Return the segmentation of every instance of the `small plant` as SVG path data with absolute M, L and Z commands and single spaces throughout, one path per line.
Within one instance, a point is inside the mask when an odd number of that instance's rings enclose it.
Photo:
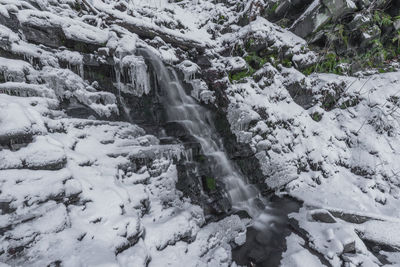
M 389 26 L 393 23 L 392 18 L 390 15 L 384 12 L 380 11 L 375 11 L 373 18 L 373 21 L 381 27 L 384 26 L 384 27 Z
M 314 67 L 317 65 L 312 65 L 308 67 L 302 71 L 304 75 L 308 76 L 309 75 L 313 73 L 314 73 L 316 68 Z
M 223 25 L 227 20 L 227 19 L 224 15 L 220 15 L 217 22 L 218 24 Z
M 397 49 L 400 49 L 400 30 L 398 30 L 395 35 L 396 36 L 392 39 L 392 43 L 397 43 Z
M 269 10 L 268 13 L 271 15 L 275 12 L 279 5 L 279 1 L 275 2 Z
M 82 10 L 81 4 L 77 1 L 74 3 L 74 9 L 79 12 L 80 11 Z
M 348 36 L 346 35 L 345 28 L 343 24 L 340 24 L 336 26 L 335 29 L 336 34 L 339 38 L 339 39 L 343 41 L 347 48 L 348 46 Z
M 314 112 L 311 116 L 313 120 L 317 122 L 321 121 L 322 117 L 322 114 L 318 113 L 319 112 Z
M 255 70 L 249 66 L 248 70 L 244 70 L 240 72 L 233 74 L 229 74 L 230 81 L 238 81 L 243 79 L 244 78 L 251 76 L 253 73 L 254 75 Z
M 292 66 L 292 63 L 290 59 L 286 58 L 282 60 L 282 65 L 288 68 Z
M 340 109 L 346 109 L 350 107 L 353 107 L 360 103 L 360 99 L 357 97 L 355 97 L 355 98 L 344 101 L 341 105 L 340 103 Z
M 335 96 L 332 95 L 328 93 L 329 94 L 326 94 L 322 102 L 322 108 L 328 111 L 332 109 L 336 104 L 337 100 L 336 100 Z
M 343 70 L 342 65 L 344 63 L 348 63 L 348 59 L 338 57 L 337 55 L 332 52 L 331 52 L 324 56 L 324 57 L 322 61 L 316 65 L 308 67 L 307 69 L 302 72 L 307 75 L 308 75 L 312 73 L 313 72 L 330 73 L 339 74 L 337 75 L 343 74 Z
M 206 185 L 208 190 L 212 191 L 216 190 L 216 180 L 212 177 L 206 177 Z
M 251 48 L 251 47 L 255 42 L 256 41 L 252 38 L 248 38 L 250 39 L 246 42 L 246 46 L 245 44 L 247 50 Z
M 251 52 L 253 53 L 250 53 L 246 56 L 244 58 L 248 65 L 252 67 L 253 68 L 258 69 L 262 67 L 267 61 L 266 59 L 259 57 L 255 52 Z

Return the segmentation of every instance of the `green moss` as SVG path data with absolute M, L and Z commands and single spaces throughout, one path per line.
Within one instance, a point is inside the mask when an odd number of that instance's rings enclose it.
M 227 20 L 227 19 L 224 15 L 220 15 L 217 21 L 218 24 L 223 25 Z
M 290 59 L 286 58 L 282 60 L 282 65 L 289 68 L 290 67 L 292 66 L 292 63 Z
M 322 114 L 318 113 L 319 112 L 314 112 L 311 116 L 313 120 L 319 122 L 322 118 Z
M 81 11 L 82 7 L 81 9 L 81 5 L 77 0 L 74 4 L 74 7 L 73 7 L 76 11 L 80 12 L 78 11 Z
M 216 190 L 216 182 L 214 178 L 210 177 L 206 177 L 206 185 L 208 190 L 212 191 Z
M 265 58 L 260 57 L 254 52 L 252 52 L 245 56 L 244 58 L 248 65 L 255 69 L 258 69 L 262 67 L 267 61 Z
M 317 65 L 312 65 L 308 67 L 302 71 L 303 74 L 308 76 L 309 75 L 315 72 L 315 66 Z
M 246 77 L 250 77 L 251 76 L 255 73 L 257 69 L 261 68 L 267 61 L 264 59 L 256 55 L 257 54 L 253 52 L 248 54 L 244 57 L 244 58 L 248 66 L 248 69 L 235 73 L 230 73 L 229 76 L 230 81 L 238 81 Z
M 273 5 L 268 11 L 269 15 L 272 15 L 274 12 L 275 14 L 275 12 L 279 5 L 279 1 L 277 1 L 277 2 L 273 4 Z
M 233 74 L 230 73 L 229 76 L 231 82 L 234 81 L 238 81 L 246 77 L 249 77 L 254 74 L 255 70 L 250 66 L 249 66 L 248 70 L 244 70 L 240 72 Z

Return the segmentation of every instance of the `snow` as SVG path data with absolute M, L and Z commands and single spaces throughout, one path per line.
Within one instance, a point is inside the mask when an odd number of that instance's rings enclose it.
M 183 60 L 178 66 L 179 69 L 183 72 L 185 81 L 190 81 L 194 79 L 197 72 L 199 72 L 200 69 L 198 65 L 188 60 Z
M 379 244 L 383 244 L 391 246 L 400 247 L 400 238 L 398 234 L 400 230 L 399 222 L 374 221 L 369 221 L 360 225 L 357 230 L 361 232 L 362 238 L 368 240 L 376 242 Z
M 2 101 L 0 100 L 0 136 L 4 138 L 5 137 L 10 137 L 14 135 L 19 135 L 48 132 L 44 126 L 43 122 L 38 114 L 33 110 L 25 107 L 17 103 Z
M 33 10 L 25 9 L 27 10 L 20 10 L 18 13 L 18 18 L 21 24 L 27 23 L 34 26 L 45 27 L 51 26 L 56 27 L 60 27 L 63 31 L 67 38 L 74 40 L 84 41 L 84 42 L 100 44 L 108 42 L 108 32 L 82 22 L 66 17 L 61 17 L 51 13 L 50 12 Z
M 25 80 L 25 75 L 26 73 L 30 73 L 34 71 L 30 64 L 24 61 L 20 60 L 16 60 L 4 58 L 0 58 L 0 72 L 2 72 L 5 81 L 24 82 Z
M 8 83 L 4 83 L 0 84 L 0 92 L 9 94 L 13 95 L 17 95 L 23 97 L 30 97 L 35 96 L 39 97 L 56 98 L 54 91 L 50 89 L 43 85 L 29 84 L 29 85 L 25 83 L 19 82 L 6 82 Z
M 288 249 L 284 254 L 281 263 L 281 267 L 303 267 L 301 266 L 317 267 L 324 266 L 316 256 L 311 254 L 309 251 L 303 249 L 304 244 L 304 240 L 303 240 L 296 235 L 292 234 L 288 236 L 286 241 L 288 245 Z

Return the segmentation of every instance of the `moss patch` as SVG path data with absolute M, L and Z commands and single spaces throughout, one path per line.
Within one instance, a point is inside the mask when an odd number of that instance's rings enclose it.
M 212 177 L 206 177 L 206 185 L 208 190 L 212 191 L 216 190 L 216 180 Z
M 317 122 L 321 121 L 322 117 L 322 114 L 317 112 L 314 112 L 311 116 L 313 120 Z

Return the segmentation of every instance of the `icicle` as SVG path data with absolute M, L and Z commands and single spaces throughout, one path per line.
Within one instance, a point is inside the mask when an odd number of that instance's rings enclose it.
M 150 92 L 150 85 L 149 78 L 147 70 L 147 65 L 142 57 L 132 56 L 125 56 L 122 61 L 122 67 L 127 69 L 127 75 L 130 80 L 129 88 L 129 92 L 139 97 Z
M 195 75 L 199 70 L 200 69 L 198 65 L 188 60 L 186 60 L 184 61 L 178 65 L 178 68 L 182 71 L 184 75 L 184 79 L 186 82 L 190 82 L 190 81 L 195 79 Z
M 114 55 L 114 60 L 115 64 L 114 65 L 114 69 L 116 77 L 116 81 L 118 92 L 118 96 L 121 96 L 120 92 L 121 90 L 121 79 L 120 81 L 121 73 L 120 71 L 121 67 L 121 60 L 117 58 Z
M 78 65 L 78 74 L 83 80 L 84 78 L 84 67 L 83 63 L 82 63 Z
M 28 60 L 32 66 L 34 63 L 34 57 L 32 56 L 28 56 Z

